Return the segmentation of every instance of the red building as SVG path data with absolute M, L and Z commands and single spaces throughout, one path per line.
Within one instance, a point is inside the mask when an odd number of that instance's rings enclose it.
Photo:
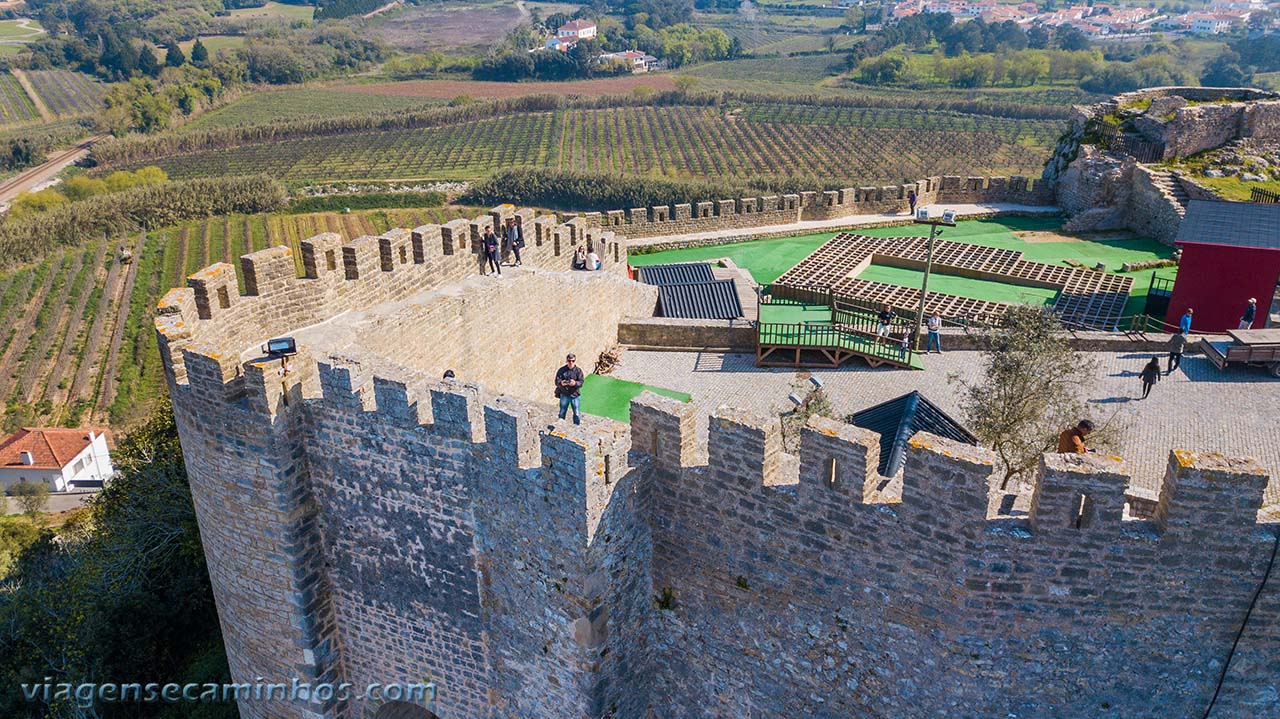
M 1237 328 L 1249 298 L 1257 298 L 1258 306 L 1253 328 L 1265 328 L 1280 275 L 1280 205 L 1240 202 L 1222 202 L 1191 200 L 1175 241 L 1183 252 L 1165 321 L 1176 327 L 1186 308 L 1194 308 L 1192 333 L 1217 332 Z

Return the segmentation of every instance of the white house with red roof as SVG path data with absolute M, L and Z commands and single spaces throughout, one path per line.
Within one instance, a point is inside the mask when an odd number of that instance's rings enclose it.
M 557 37 L 574 41 L 586 40 L 595 37 L 597 33 L 597 26 L 594 21 L 585 19 L 576 19 L 564 24 L 557 29 Z
M 99 487 L 111 478 L 114 472 L 110 457 L 106 433 L 92 430 L 56 428 L 23 428 L 0 442 L 0 488 L 5 490 L 22 481 L 45 483 L 51 491 L 62 492 L 81 487 Z

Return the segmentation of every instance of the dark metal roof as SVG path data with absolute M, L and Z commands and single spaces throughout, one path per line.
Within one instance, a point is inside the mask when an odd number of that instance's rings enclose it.
M 726 279 L 700 283 L 659 285 L 658 316 L 673 318 L 715 319 L 732 319 L 744 316 L 734 280 Z
M 710 264 L 706 263 L 681 263 L 640 267 L 640 278 L 644 283 L 657 286 L 690 284 L 712 282 L 714 278 Z
M 881 435 L 878 471 L 883 476 L 894 476 L 901 470 L 905 462 L 905 452 L 909 439 L 918 432 L 923 431 L 968 444 L 977 445 L 978 441 L 970 432 L 918 392 L 914 391 L 889 401 L 866 409 L 851 415 L 850 421 L 853 425 L 876 432 Z
M 1186 213 L 1180 225 L 1175 242 L 1200 243 L 1266 249 L 1280 249 L 1280 204 L 1195 200 L 1191 200 L 1187 206 Z

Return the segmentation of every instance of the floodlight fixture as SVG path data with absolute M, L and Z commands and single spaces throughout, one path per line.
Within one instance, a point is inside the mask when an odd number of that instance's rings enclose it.
M 297 354 L 297 345 L 295 339 L 291 337 L 281 337 L 277 338 L 269 339 L 262 349 L 263 353 L 271 357 L 283 357 L 292 356 Z
M 798 408 L 803 405 L 803 401 L 800 397 L 793 393 L 788 395 L 788 399 Z
M 823 388 L 823 383 L 820 378 L 815 375 L 810 375 L 809 380 L 815 389 L 819 390 Z

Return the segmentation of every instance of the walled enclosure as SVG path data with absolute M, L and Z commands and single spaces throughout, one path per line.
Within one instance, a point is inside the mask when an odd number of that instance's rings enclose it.
M 213 266 L 164 298 L 157 327 L 234 680 L 435 682 L 438 717 L 833 717 L 1018 716 L 1197 717 L 1210 696 L 1275 542 L 1275 525 L 1258 523 L 1266 477 L 1255 462 L 1175 450 L 1157 500 L 1130 501 L 1121 459 L 1047 455 L 1020 512 L 1001 505 L 991 484 L 992 456 L 924 433 L 914 437 L 902 477 L 875 476 L 876 434 L 815 418 L 802 435 L 798 462 L 785 459 L 776 419 L 723 408 L 702 428 L 692 407 L 648 394 L 633 402 L 631 426 L 589 416 L 580 427 L 554 420 L 553 408 L 428 374 L 459 355 L 433 350 L 398 365 L 379 342 L 429 324 L 436 303 L 487 316 L 508 298 L 476 279 L 481 219 L 351 241 L 323 235 L 303 243 L 306 278 L 296 278 L 286 248 L 243 257 L 247 294 L 239 297 L 230 266 Z M 527 249 L 519 289 L 617 305 L 619 316 L 653 307 L 652 289 L 621 278 L 626 242 L 585 222 L 527 219 L 545 229 Z M 1253 717 L 1280 710 L 1272 685 L 1280 670 L 1280 593 L 1270 581 L 1244 631 L 1214 716 Z M 242 703 L 246 717 L 371 717 L 375 705 Z M 523 346 L 572 337 L 553 323 L 581 323 L 559 307 L 529 309 Z M 315 335 L 288 364 L 251 352 L 262 339 L 306 327 Z M 605 273 L 564 273 L 575 243 L 590 242 L 612 260 Z M 532 387 L 503 369 L 467 368 L 516 393 Z M 482 349 L 484 338 L 440 340 Z

